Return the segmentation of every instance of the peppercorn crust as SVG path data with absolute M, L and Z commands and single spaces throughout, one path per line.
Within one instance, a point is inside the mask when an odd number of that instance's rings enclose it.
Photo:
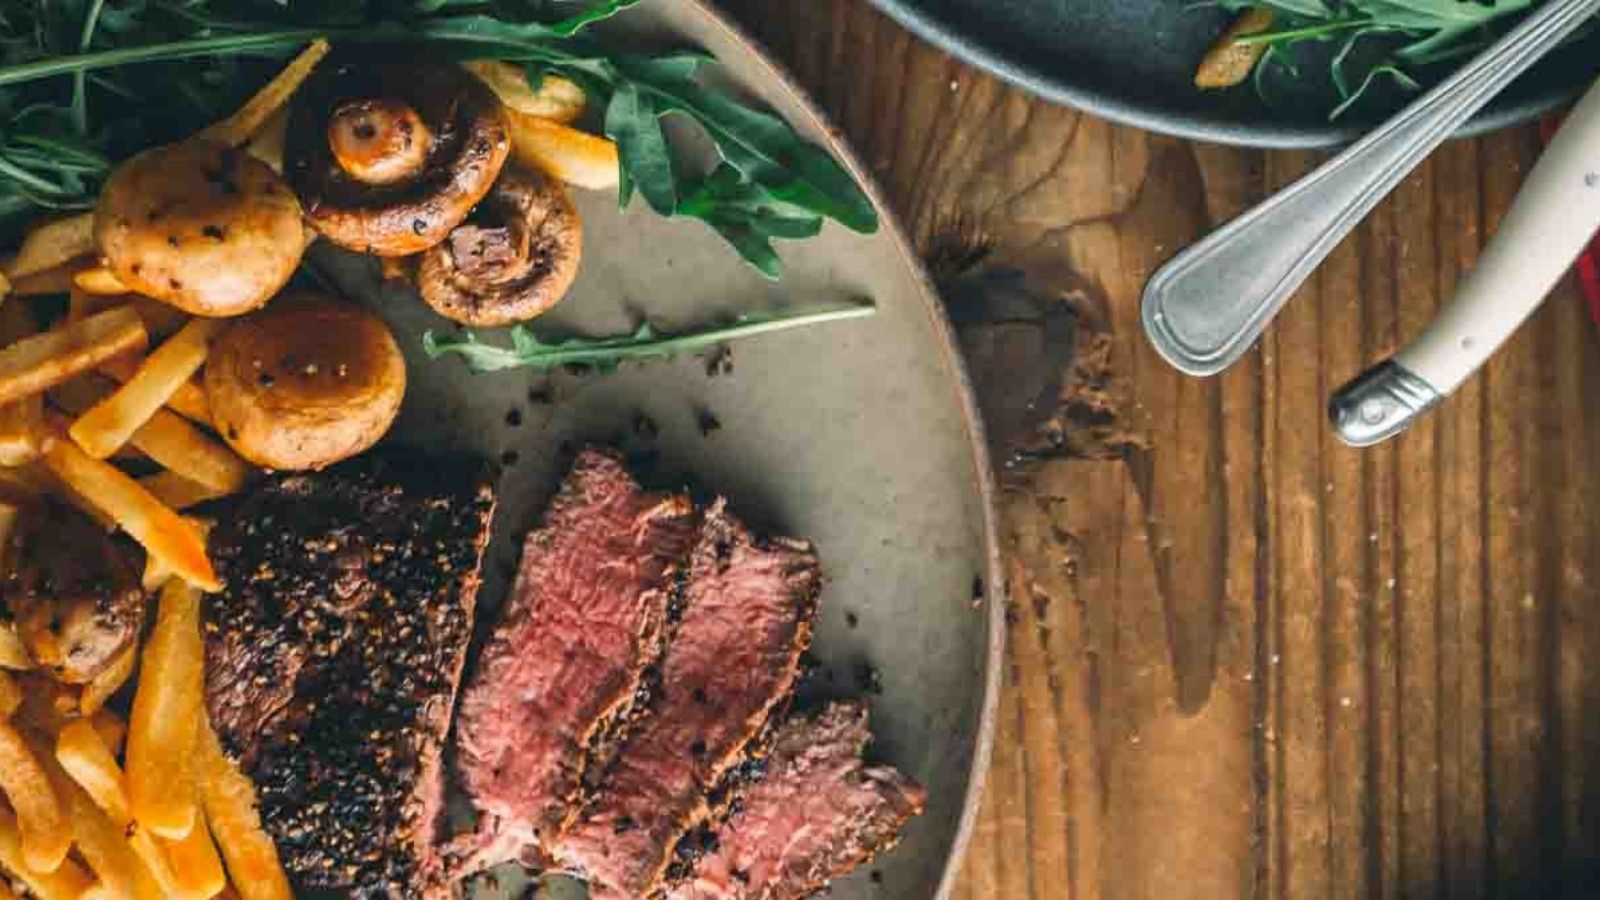
M 494 500 L 475 465 L 378 454 L 321 473 L 278 476 L 263 483 L 225 515 L 213 538 L 213 557 L 228 587 L 207 602 L 207 708 L 226 750 L 257 786 L 264 825 L 276 843 L 296 891 L 367 897 L 421 897 L 420 873 L 430 861 L 443 794 L 440 756 L 468 642 Z

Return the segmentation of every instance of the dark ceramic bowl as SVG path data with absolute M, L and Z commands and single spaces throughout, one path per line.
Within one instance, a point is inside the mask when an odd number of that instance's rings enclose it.
M 1257 147 L 1317 147 L 1344 143 L 1356 138 L 1406 100 L 1398 90 L 1377 96 L 1349 115 L 1331 122 L 1326 114 L 1336 100 L 1315 88 L 1285 89 L 1268 104 L 1248 86 L 1221 92 L 1201 92 L 1191 85 L 1195 66 L 1231 14 L 1188 0 L 871 0 L 922 37 L 971 62 L 1047 98 L 1125 124 L 1188 138 Z M 1526 121 L 1574 96 L 1600 72 L 1600 32 L 1593 31 L 1539 64 L 1481 112 L 1464 128 L 1463 137 Z

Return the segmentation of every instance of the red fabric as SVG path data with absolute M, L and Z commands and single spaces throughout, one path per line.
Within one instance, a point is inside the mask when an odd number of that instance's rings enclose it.
M 1575 266 L 1581 287 L 1587 299 L 1593 321 L 1600 327 L 1600 233 L 1597 233 L 1586 252 L 1579 256 Z M 1545 144 L 1550 141 L 1561 124 L 1561 116 L 1548 116 L 1541 123 L 1541 133 Z

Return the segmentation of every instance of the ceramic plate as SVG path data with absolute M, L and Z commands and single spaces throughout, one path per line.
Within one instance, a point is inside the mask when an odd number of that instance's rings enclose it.
M 928 812 L 912 823 L 901 845 L 866 871 L 836 884 L 832 897 L 928 899 L 946 892 L 971 819 L 976 780 L 986 755 L 1002 629 L 999 605 L 983 597 L 998 586 L 990 472 L 965 375 L 940 306 L 900 229 L 869 183 L 884 225 L 867 238 L 830 225 L 818 239 L 783 245 L 786 277 L 774 284 L 744 265 L 724 242 L 698 223 L 658 219 L 639 201 L 620 212 L 613 192 L 577 194 L 587 233 L 582 274 L 568 299 L 537 323 L 542 334 L 628 332 L 641 315 L 667 330 L 705 325 L 747 309 L 869 298 L 879 311 L 871 318 L 754 338 L 731 346 L 731 372 L 710 376 L 704 357 L 636 365 L 608 375 L 469 374 L 458 359 L 428 360 L 421 351 L 424 330 L 450 328 L 408 290 L 380 288 L 370 263 L 319 247 L 312 258 L 345 292 L 367 298 L 389 319 L 406 351 L 412 380 L 394 441 L 434 451 L 464 451 L 506 463 L 483 603 L 492 613 L 503 598 L 521 541 L 563 473 L 564 449 L 586 441 L 617 445 L 639 457 L 648 480 L 726 494 L 736 512 L 767 532 L 814 540 L 828 575 L 814 647 L 818 690 L 843 695 L 871 694 L 875 757 L 892 763 L 929 786 Z M 720 59 L 727 77 L 843 160 L 864 184 L 868 177 L 790 80 L 718 14 L 695 0 L 653 0 L 615 21 L 627 40 L 703 47 Z M 496 888 L 479 884 L 476 897 L 524 897 L 518 875 L 504 871 Z M 703 434 L 707 414 L 721 426 Z
M 1189 138 L 1263 147 L 1325 146 L 1349 141 L 1364 132 L 1405 97 L 1392 93 L 1356 114 L 1331 122 L 1326 114 L 1338 100 L 1315 90 L 1283 92 L 1269 105 L 1248 87 L 1221 92 L 1201 92 L 1191 84 L 1195 66 L 1231 15 L 1206 3 L 1187 0 L 872 0 L 876 5 L 930 41 L 998 75 L 1052 99 L 1125 124 Z M 1597 76 L 1595 59 L 1600 59 L 1600 29 L 1535 67 L 1469 123 L 1466 133 L 1479 133 L 1523 121 L 1571 97 Z

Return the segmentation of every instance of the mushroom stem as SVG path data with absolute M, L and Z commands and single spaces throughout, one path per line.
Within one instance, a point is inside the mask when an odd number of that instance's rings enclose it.
M 333 111 L 328 124 L 328 145 L 339 167 L 355 180 L 372 185 L 386 185 L 412 178 L 424 169 L 433 135 L 414 108 L 398 99 L 363 99 L 344 102 Z

